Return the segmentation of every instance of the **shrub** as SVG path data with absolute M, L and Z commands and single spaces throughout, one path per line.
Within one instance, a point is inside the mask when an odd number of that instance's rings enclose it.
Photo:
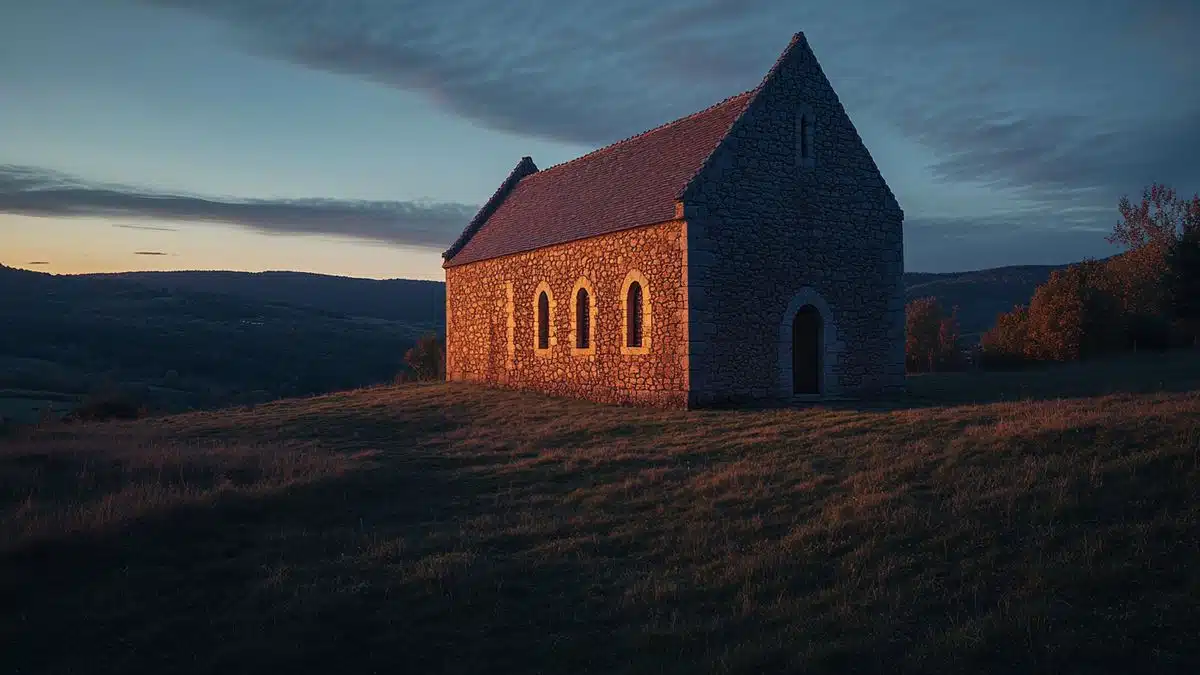
M 911 372 L 927 372 L 957 370 L 965 365 L 959 346 L 959 329 L 955 313 L 947 317 L 935 297 L 913 299 L 906 307 L 906 371 Z
M 1019 368 L 1030 364 L 1025 352 L 1028 339 L 1028 306 L 1020 305 L 1005 313 L 998 315 L 995 326 L 987 331 L 981 338 L 979 354 L 980 367 L 999 370 Z
M 445 379 L 445 339 L 431 333 L 419 339 L 415 345 L 406 352 L 404 362 L 408 369 L 397 376 L 397 381 L 401 382 L 411 380 L 425 381 Z
M 100 421 L 117 419 L 128 420 L 143 417 L 148 413 L 146 407 L 137 403 L 133 398 L 126 394 L 118 393 L 105 393 L 91 396 L 85 399 L 80 406 L 63 417 L 65 421 Z

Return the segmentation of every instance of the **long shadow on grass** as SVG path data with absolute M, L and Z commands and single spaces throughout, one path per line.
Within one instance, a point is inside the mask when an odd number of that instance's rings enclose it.
M 628 630 L 639 619 L 614 592 L 641 569 L 637 542 L 606 539 L 602 524 L 563 522 L 550 539 L 579 539 L 574 546 L 542 548 L 545 531 L 529 515 L 555 517 L 554 508 L 512 508 L 502 498 L 515 482 L 532 485 L 553 504 L 575 488 L 542 469 L 497 474 L 474 470 L 466 463 L 403 458 L 351 474 L 272 493 L 227 496 L 207 506 L 179 506 L 109 533 L 27 545 L 0 558 L 4 608 L 0 630 L 6 637 L 5 670 L 22 673 L 405 672 L 421 673 L 542 672 L 552 673 L 695 672 L 695 661 L 739 634 L 753 635 L 756 626 L 729 618 L 698 626 L 687 641 Z M 482 518 L 496 518 L 494 531 L 472 534 L 461 527 Z M 664 607 L 664 627 L 681 608 Z
M 969 483 L 921 493 L 918 517 L 885 527 L 862 519 L 808 533 L 791 546 L 779 539 L 793 527 L 804 527 L 796 501 L 822 504 L 841 488 L 832 484 L 824 494 L 782 496 L 754 515 L 734 510 L 687 519 L 686 474 L 629 492 L 630 505 L 573 501 L 584 477 L 561 464 L 522 466 L 481 465 L 468 456 L 385 455 L 378 466 L 274 493 L 230 496 L 208 506 L 180 506 L 112 533 L 22 548 L 2 558 L 4 663 L 9 672 L 574 673 L 781 672 L 802 666 L 809 672 L 1007 672 L 1170 672 L 1197 648 L 1186 641 L 1197 614 L 1188 601 L 1197 582 L 1184 563 L 1196 541 L 1196 520 L 1185 517 L 1195 485 L 1188 452 L 1166 452 L 1128 465 L 1122 440 L 1083 430 L 1076 437 L 1034 436 L 1016 454 L 1098 448 L 1097 481 L 1062 484 L 1060 472 L 1015 501 L 978 499 L 952 515 L 954 491 L 969 492 Z M 1176 544 L 1129 552 L 1147 538 L 1122 540 L 1122 524 L 1158 527 Z M 764 519 L 763 529 L 733 529 L 706 539 L 734 517 L 747 526 L 756 514 Z M 657 499 L 648 490 L 677 490 L 659 513 L 642 509 Z M 606 464 L 597 480 L 610 485 L 622 479 Z M 1143 438 L 1166 450 L 1171 437 Z M 1105 431 L 1139 438 L 1134 427 Z M 1148 664 L 1157 652 L 1173 660 Z
M 270 494 L 228 497 L 208 506 L 181 506 L 111 534 L 29 546 L 4 557 L 6 662 L 8 672 L 498 672 L 545 668 L 550 672 L 574 672 L 615 667 L 603 633 L 567 635 L 573 617 L 587 611 L 586 570 L 565 560 L 552 565 L 535 565 L 466 548 L 456 543 L 453 523 L 477 512 L 472 492 L 488 487 L 476 481 L 450 480 L 449 473 L 412 463 L 405 471 L 389 467 Z

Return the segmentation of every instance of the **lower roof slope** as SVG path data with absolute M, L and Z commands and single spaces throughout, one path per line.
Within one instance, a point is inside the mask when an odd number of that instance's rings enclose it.
M 709 108 L 564 163 L 539 171 L 525 158 L 454 245 L 444 255 L 446 268 L 675 219 L 675 202 L 753 99 L 754 90 L 729 98 Z

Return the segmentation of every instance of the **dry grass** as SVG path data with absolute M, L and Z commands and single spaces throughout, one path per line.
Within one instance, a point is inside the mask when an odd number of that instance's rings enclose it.
M 2 658 L 17 672 L 609 673 L 850 672 L 1197 672 L 1200 617 L 1200 393 L 1167 391 L 1078 399 L 866 411 L 828 408 L 682 413 L 619 408 L 459 386 L 412 384 L 232 410 L 113 424 L 43 430 L 24 440 L 0 442 L 0 593 L 0 635 L 11 638 Z M 937 392 L 963 389 L 920 381 L 926 406 Z

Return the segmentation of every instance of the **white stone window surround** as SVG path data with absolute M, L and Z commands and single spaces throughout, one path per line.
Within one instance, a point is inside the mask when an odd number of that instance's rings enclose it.
M 778 369 L 779 374 L 778 391 L 780 396 L 791 399 L 817 398 L 836 395 L 840 390 L 834 367 L 840 355 L 845 349 L 844 343 L 839 339 L 835 316 L 827 302 L 816 290 L 810 287 L 802 287 L 792 298 L 782 315 L 779 330 L 778 356 L 779 360 Z M 794 319 L 801 308 L 812 305 L 818 312 L 822 322 L 822 339 L 821 368 L 818 395 L 795 394 L 793 388 L 793 340 L 792 332 Z
M 550 355 L 557 344 L 556 323 L 554 319 L 556 311 L 556 302 L 552 291 L 547 281 L 541 281 L 533 294 L 533 319 L 532 326 L 534 355 L 544 357 Z M 539 303 L 542 292 L 546 294 L 548 301 L 548 345 L 545 349 L 540 347 L 540 318 Z
M 620 294 L 622 320 L 620 337 L 621 351 L 622 355 L 642 355 L 649 354 L 651 345 L 652 307 L 650 285 L 644 275 L 638 270 L 630 270 L 622 283 Z M 635 347 L 628 345 L 628 323 L 630 315 L 628 304 L 628 292 L 634 282 L 639 284 L 641 291 L 642 330 L 641 341 L 641 346 Z

